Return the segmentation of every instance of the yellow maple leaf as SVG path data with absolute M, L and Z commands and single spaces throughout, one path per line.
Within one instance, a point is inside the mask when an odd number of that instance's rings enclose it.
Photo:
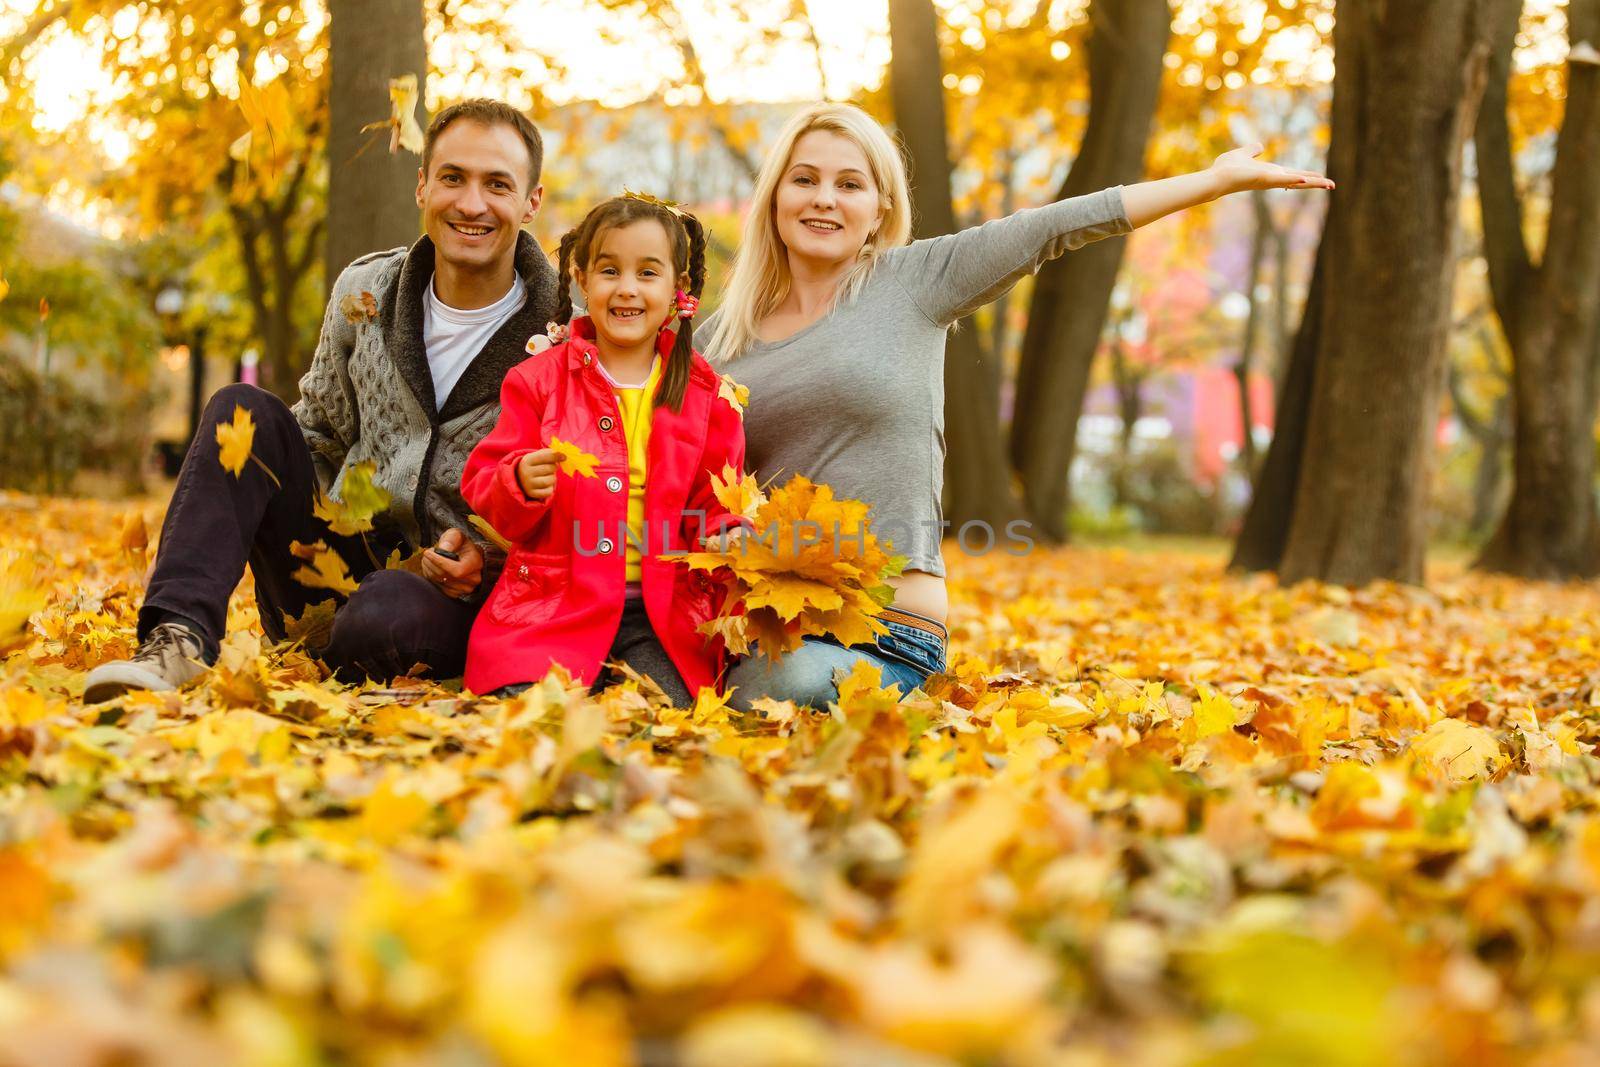
M 28 640 L 27 626 L 31 617 L 45 606 L 46 598 L 44 591 L 36 587 L 36 569 L 17 552 L 7 550 L 0 554 L 0 654 L 19 646 Z
M 561 457 L 560 469 L 569 476 L 595 477 L 595 468 L 598 462 L 598 457 L 586 452 L 574 444 L 552 436 L 547 446 L 558 453 Z
M 251 414 L 241 405 L 236 404 L 231 423 L 218 423 L 215 432 L 215 439 L 221 450 L 219 460 L 223 468 L 237 477 L 241 476 L 245 463 L 251 458 L 255 428 Z
M 742 418 L 749 399 L 749 392 L 748 388 L 736 382 L 730 375 L 722 374 L 720 378 L 718 393 L 718 397 L 729 403 Z
M 1503 762 L 1501 750 L 1495 736 L 1487 730 L 1459 719 L 1448 718 L 1437 721 L 1411 743 L 1410 752 L 1421 765 L 1452 783 L 1487 777 Z
M 328 589 L 345 596 L 352 594 L 359 585 L 353 580 L 342 557 L 320 540 L 307 546 L 297 541 L 291 542 L 291 552 L 308 563 L 293 572 L 292 577 L 306 587 Z
M 720 477 L 716 474 L 710 475 L 710 484 L 717 499 L 730 513 L 753 519 L 767 499 L 755 477 L 735 469 L 730 465 L 725 465 Z
M 1238 717 L 1238 710 L 1227 696 L 1213 691 L 1203 683 L 1198 686 L 1199 699 L 1194 703 L 1191 716 L 1184 724 L 1182 732 L 1183 739 L 1190 742 L 1233 730 Z
M 844 600 L 841 594 L 824 583 L 798 578 L 778 577 L 764 583 L 760 590 L 753 590 L 744 597 L 746 609 L 770 607 L 785 621 L 792 620 L 807 608 L 816 608 L 826 611 L 833 611 L 843 606 Z
M 385 510 L 391 502 L 390 494 L 374 482 L 375 464 L 371 461 L 362 461 L 347 468 L 339 485 L 339 497 L 335 499 L 327 493 L 320 493 L 313 509 L 314 516 L 326 522 L 333 533 L 343 536 L 351 536 L 373 529 L 373 517 Z

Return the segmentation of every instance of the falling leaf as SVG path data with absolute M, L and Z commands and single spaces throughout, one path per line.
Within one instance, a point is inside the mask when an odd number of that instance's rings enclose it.
M 129 514 L 123 524 L 119 542 L 120 550 L 142 557 L 148 548 L 149 534 L 142 514 L 136 511 Z
M 570 476 L 595 477 L 595 468 L 598 462 L 598 457 L 584 451 L 577 445 L 552 437 L 547 446 L 558 453 L 561 458 L 560 469 Z
M 307 562 L 293 572 L 292 577 L 309 588 L 327 589 L 344 596 L 348 596 L 356 591 L 358 583 L 352 579 L 344 560 L 337 552 L 320 540 L 308 545 L 295 541 L 291 543 L 291 553 Z
M 251 458 L 255 428 L 251 415 L 243 406 L 236 404 L 231 423 L 218 423 L 215 432 L 215 439 L 220 448 L 219 460 L 223 468 L 237 477 L 241 476 L 245 463 Z
M 342 536 L 351 536 L 372 530 L 374 517 L 384 512 L 392 501 L 389 493 L 372 480 L 377 465 L 369 460 L 352 464 L 344 470 L 339 485 L 339 497 L 335 499 L 327 493 L 320 493 L 312 511 L 315 516 L 327 523 L 333 533 Z
M 389 94 L 391 102 L 391 113 L 387 119 L 370 123 L 362 127 L 362 133 L 380 129 L 389 129 L 391 133 L 389 151 L 392 155 L 402 148 L 420 155 L 424 148 L 425 138 L 422 130 L 416 119 L 416 110 L 419 99 L 418 77 L 414 74 L 405 74 L 389 80 Z
M 26 641 L 26 627 L 31 617 L 46 604 L 46 593 L 37 585 L 38 571 L 18 551 L 0 549 L 0 656 Z
M 50 304 L 48 298 L 41 298 L 39 305 L 38 317 L 40 322 L 43 323 L 49 318 L 50 312 Z
M 420 156 L 424 147 L 424 136 L 416 118 L 416 109 L 419 97 L 418 80 L 416 74 L 406 74 L 390 80 L 389 90 L 393 111 L 392 118 L 395 124 L 390 147 L 391 155 L 400 147 Z

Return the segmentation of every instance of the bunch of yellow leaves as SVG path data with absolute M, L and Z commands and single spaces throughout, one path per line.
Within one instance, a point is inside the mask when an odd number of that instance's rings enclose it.
M 894 595 L 885 579 L 900 574 L 906 558 L 891 555 L 869 530 L 869 506 L 861 501 L 836 499 L 831 488 L 798 475 L 767 496 L 752 478 L 725 466 L 721 479 L 712 476 L 714 492 L 724 507 L 746 519 L 750 527 L 721 547 L 674 557 L 695 570 L 711 572 L 727 590 L 721 614 L 701 627 L 703 633 L 722 635 L 731 653 L 746 654 L 753 647 L 774 661 L 799 647 L 804 636 L 831 636 L 847 646 L 867 641 L 886 630 L 877 617 Z

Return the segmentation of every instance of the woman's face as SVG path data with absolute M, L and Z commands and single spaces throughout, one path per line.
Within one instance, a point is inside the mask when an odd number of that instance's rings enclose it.
M 778 234 L 791 256 L 828 264 L 853 260 L 881 224 L 884 212 L 865 154 L 853 140 L 831 131 L 812 130 L 797 140 L 776 192 L 774 210 Z

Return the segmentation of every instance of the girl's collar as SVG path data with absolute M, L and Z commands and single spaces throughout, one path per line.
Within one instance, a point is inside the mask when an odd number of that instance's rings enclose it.
M 587 315 L 573 317 L 569 326 L 569 347 L 574 353 L 593 354 L 598 358 L 598 350 L 595 340 L 595 328 L 591 317 Z M 674 330 L 664 329 L 657 332 L 656 354 L 664 360 L 669 356 L 676 342 L 676 334 Z

